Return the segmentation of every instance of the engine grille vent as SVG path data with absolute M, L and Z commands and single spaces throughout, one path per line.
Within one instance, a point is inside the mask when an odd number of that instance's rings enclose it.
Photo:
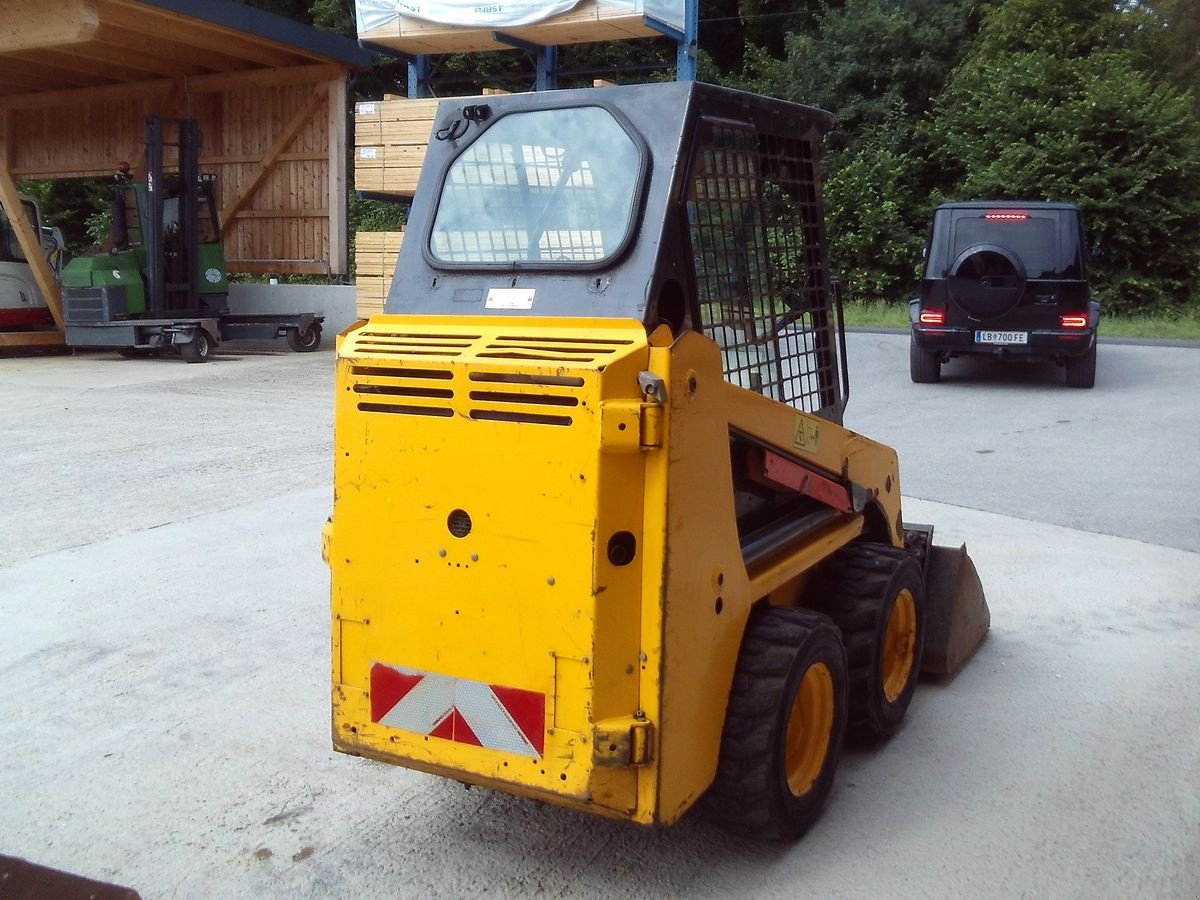
M 358 395 L 370 395 L 373 399 L 359 401 L 357 407 L 360 411 L 419 416 L 450 417 L 455 413 L 449 404 L 455 394 L 452 384 L 453 374 L 450 370 L 394 368 L 382 366 L 351 366 L 351 375 L 363 380 L 355 381 L 348 388 Z M 444 401 L 429 405 L 402 402 L 406 400 Z
M 485 370 L 471 372 L 468 379 L 479 386 L 469 391 L 469 399 L 475 402 L 469 415 L 476 420 L 506 421 L 536 424 L 567 426 L 572 425 L 573 417 L 566 412 L 582 405 L 573 389 L 584 386 L 584 378 L 576 376 L 510 372 Z M 517 409 L 505 408 L 515 405 L 522 408 Z
M 491 358 L 578 362 L 591 362 L 614 353 L 622 347 L 632 344 L 631 340 L 574 338 L 568 339 L 551 337 L 511 335 L 501 336 L 487 344 L 478 354 L 480 358 Z
M 455 414 L 453 403 L 456 396 L 470 401 L 462 413 L 475 420 L 558 426 L 571 426 L 575 420 L 572 411 L 584 407 L 576 391 L 586 383 L 581 376 L 497 371 L 472 371 L 466 374 L 470 389 L 456 388 L 454 371 L 447 369 L 423 369 L 400 367 L 354 365 L 349 370 L 354 379 L 346 389 L 359 397 L 357 408 L 362 412 L 449 418 Z
M 431 334 L 365 330 L 358 334 L 356 341 L 361 349 L 371 353 L 404 356 L 458 357 L 482 336 L 475 334 Z

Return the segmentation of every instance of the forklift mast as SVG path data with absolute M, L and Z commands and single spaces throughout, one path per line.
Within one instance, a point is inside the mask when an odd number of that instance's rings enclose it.
M 145 252 L 146 313 L 150 316 L 224 312 L 224 295 L 220 296 L 221 308 L 212 307 L 213 298 L 201 290 L 201 217 L 212 215 L 213 206 L 210 186 L 199 172 L 199 157 L 202 139 L 196 120 L 147 116 L 145 206 L 138 210 L 143 220 L 142 236 Z M 119 222 L 131 212 L 119 196 L 116 206 Z M 166 171 L 173 161 L 178 173 Z

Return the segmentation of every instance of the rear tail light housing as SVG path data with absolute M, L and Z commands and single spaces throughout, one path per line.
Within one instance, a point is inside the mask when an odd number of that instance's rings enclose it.
M 946 321 L 946 314 L 944 310 L 927 309 L 920 311 L 919 320 L 922 325 L 944 325 Z
M 1088 327 L 1088 315 L 1080 313 L 1071 313 L 1069 314 L 1064 314 L 1060 316 L 1060 326 L 1064 329 L 1083 329 Z

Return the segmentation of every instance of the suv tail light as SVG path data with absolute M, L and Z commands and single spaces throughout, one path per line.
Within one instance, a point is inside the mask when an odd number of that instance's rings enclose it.
M 1028 214 L 1025 212 L 1019 212 L 1015 211 L 1009 212 L 992 211 L 985 214 L 984 218 L 988 220 L 1011 221 L 1024 221 L 1028 219 Z
M 919 316 L 919 320 L 922 325 L 945 325 L 946 315 L 945 310 L 922 310 Z
M 1088 315 L 1074 313 L 1072 314 L 1065 314 L 1060 316 L 1060 326 L 1065 329 L 1078 329 L 1087 328 L 1088 324 Z

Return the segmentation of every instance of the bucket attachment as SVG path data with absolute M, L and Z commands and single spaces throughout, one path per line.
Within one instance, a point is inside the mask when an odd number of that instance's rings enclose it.
M 981 643 L 990 625 L 990 614 L 978 574 L 964 544 L 958 549 L 930 545 L 926 567 L 925 609 L 926 613 L 924 650 L 921 673 L 941 676 L 952 675 L 962 667 Z

